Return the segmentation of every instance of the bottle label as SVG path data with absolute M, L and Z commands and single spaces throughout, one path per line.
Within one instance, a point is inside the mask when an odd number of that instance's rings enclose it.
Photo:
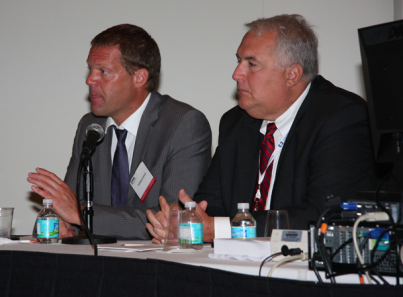
M 179 243 L 183 243 L 188 244 L 190 243 L 190 224 L 179 224 L 178 236 L 179 238 Z
M 256 226 L 253 226 L 249 227 L 231 227 L 231 237 L 234 238 L 256 238 Z
M 202 244 L 203 242 L 203 224 L 201 223 L 192 223 L 191 225 L 190 223 L 191 229 L 191 236 L 192 244 Z
M 38 218 L 37 223 L 37 238 L 58 238 L 59 236 L 59 221 L 58 219 L 46 220 L 39 220 Z

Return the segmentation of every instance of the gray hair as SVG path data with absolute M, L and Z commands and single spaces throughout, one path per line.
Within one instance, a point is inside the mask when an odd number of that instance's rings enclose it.
M 259 36 L 264 32 L 269 31 L 273 31 L 277 32 L 276 42 L 274 52 L 277 58 L 277 65 L 281 70 L 296 64 L 300 64 L 303 69 L 303 80 L 311 81 L 318 75 L 318 39 L 310 24 L 300 15 L 295 14 L 291 15 L 284 14 L 268 18 L 262 18 L 246 24 L 246 25 L 251 31 Z

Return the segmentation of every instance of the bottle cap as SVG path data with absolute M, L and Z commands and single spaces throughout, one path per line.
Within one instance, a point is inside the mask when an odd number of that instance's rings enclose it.
M 53 199 L 43 199 L 43 205 L 48 204 L 54 205 L 53 204 Z
M 192 201 L 188 201 L 190 202 L 185 202 L 185 208 L 192 208 L 196 207 L 196 202 Z
M 238 203 L 238 209 L 249 209 L 249 203 Z

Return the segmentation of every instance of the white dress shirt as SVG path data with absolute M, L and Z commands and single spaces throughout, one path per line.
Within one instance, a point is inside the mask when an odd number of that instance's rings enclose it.
M 137 133 L 141 118 L 150 98 L 151 94 L 150 92 L 140 107 L 131 115 L 119 126 L 115 122 L 110 116 L 106 122 L 105 133 L 107 133 L 109 126 L 114 125 L 119 129 L 122 130 L 126 129 L 128 131 L 125 142 L 126 147 L 127 151 L 129 166 L 129 171 L 130 171 Z M 114 128 L 113 132 L 111 148 L 111 159 L 113 165 L 113 160 L 116 149 L 117 143 L 117 138 Z
M 283 149 L 277 147 L 279 143 L 288 133 L 291 127 L 297 113 L 300 107 L 308 93 L 311 85 L 311 82 L 299 97 L 281 116 L 277 118 L 274 122 L 277 128 L 273 136 L 275 144 L 275 148 L 273 152 L 279 149 Z M 229 219 L 228 217 L 214 217 L 215 238 L 231 238 L 231 229 Z M 265 208 L 266 210 L 270 209 L 270 206 L 272 191 L 275 180 L 278 162 L 281 152 L 273 159 L 272 176 L 268 195 Z M 267 123 L 271 123 L 274 121 L 263 120 L 261 126 L 260 131 L 264 136 L 266 133 Z
M 274 122 L 277 128 L 273 136 L 275 144 L 274 146 L 275 148 L 273 152 L 280 149 L 283 149 L 278 147 L 279 142 L 288 134 L 296 115 L 308 92 L 310 88 L 311 84 L 309 84 L 304 91 L 300 96 L 281 116 L 277 118 Z M 272 176 L 270 184 L 268 196 L 266 202 L 266 210 L 270 209 L 270 205 L 273 186 L 275 181 L 278 162 L 281 152 L 274 159 L 273 161 Z M 266 133 L 266 128 L 268 123 L 272 123 L 272 121 L 263 120 L 260 131 L 264 136 Z

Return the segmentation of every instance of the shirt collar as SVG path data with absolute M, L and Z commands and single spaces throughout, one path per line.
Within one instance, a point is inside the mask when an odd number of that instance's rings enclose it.
M 106 123 L 105 129 L 105 133 L 107 133 L 108 128 L 112 125 L 116 126 L 120 129 L 125 129 L 130 133 L 135 136 L 136 136 L 142 115 L 148 103 L 151 96 L 150 92 L 140 107 L 132 114 L 119 126 L 116 123 L 111 117 L 108 117 Z
M 304 91 L 299 97 L 285 112 L 274 121 L 275 124 L 282 137 L 288 134 L 289 131 L 297 113 L 300 107 L 307 95 L 309 91 L 311 84 L 310 82 Z M 266 130 L 268 122 L 269 123 L 273 123 L 273 121 L 263 120 L 260 130 L 260 132 L 264 135 L 266 134 Z

